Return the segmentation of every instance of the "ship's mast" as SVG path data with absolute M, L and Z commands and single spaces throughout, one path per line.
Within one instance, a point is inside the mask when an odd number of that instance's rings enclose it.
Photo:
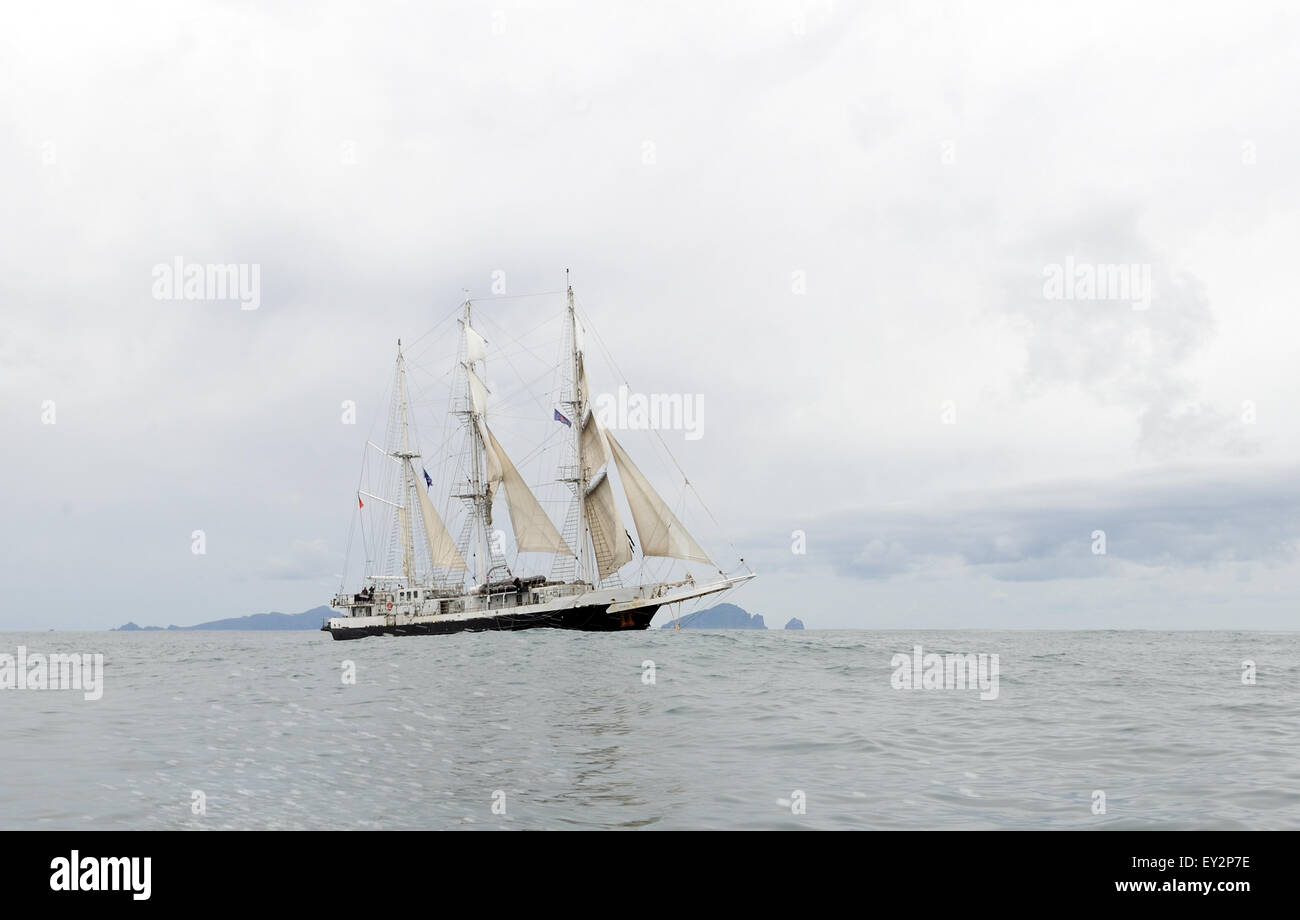
M 474 372 L 467 345 L 466 362 L 466 396 L 469 413 L 469 438 L 472 474 L 471 492 L 474 505 L 474 516 L 478 530 L 476 576 L 478 585 L 486 584 L 489 580 L 491 560 L 489 520 L 491 498 L 490 494 L 491 484 L 486 481 L 486 446 L 483 442 L 477 421 L 479 414 L 475 405 L 472 383 L 469 376 Z M 464 325 L 467 330 L 472 329 L 472 305 L 467 296 L 464 306 Z M 485 357 L 482 361 L 485 376 L 487 370 Z M 485 405 L 483 415 L 485 421 L 486 409 Z
M 405 372 L 404 359 L 399 338 L 398 343 L 397 372 L 397 392 L 399 403 L 399 412 L 400 450 L 394 454 L 400 461 L 403 490 L 398 509 L 401 527 L 403 571 L 408 587 L 415 583 L 414 540 L 409 511 L 413 485 L 411 479 L 411 458 L 417 456 L 410 451 L 407 416 Z
M 579 581 L 586 579 L 586 546 L 587 540 L 585 506 L 587 483 L 581 448 L 583 417 L 587 394 L 582 392 L 582 360 L 578 346 L 578 321 L 576 315 L 574 292 L 566 268 L 567 306 L 570 326 L 571 362 L 573 385 L 573 400 L 571 404 L 574 451 L 576 459 L 576 486 L 578 519 L 577 536 L 577 577 Z

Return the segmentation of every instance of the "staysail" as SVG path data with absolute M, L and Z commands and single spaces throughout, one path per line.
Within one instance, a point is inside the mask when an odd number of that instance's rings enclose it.
M 490 429 L 480 422 L 480 429 L 484 436 L 489 458 L 489 474 L 495 471 L 497 478 L 504 487 L 517 546 L 522 551 L 547 552 L 574 555 L 572 551 L 538 501 Z
M 602 579 L 632 560 L 632 552 L 617 508 L 613 491 L 607 473 L 602 473 L 593 487 L 587 492 L 584 506 L 586 519 L 596 557 L 598 571 Z
M 608 448 L 605 443 L 603 432 L 596 419 L 594 413 L 590 413 L 583 424 L 580 439 L 580 448 L 581 460 L 584 470 L 585 478 L 592 479 L 601 468 L 608 463 L 610 458 Z
M 419 507 L 431 563 L 434 568 L 442 568 L 466 570 L 467 566 L 456 545 L 436 511 L 425 489 L 420 486 L 412 464 L 410 470 L 419 499 Z
M 627 454 L 611 432 L 605 432 L 605 438 L 613 453 L 641 544 L 644 555 L 667 557 L 713 564 L 711 559 L 684 527 Z
M 486 386 L 473 370 L 467 364 L 466 369 L 468 377 L 473 410 L 481 416 L 485 413 L 488 391 Z

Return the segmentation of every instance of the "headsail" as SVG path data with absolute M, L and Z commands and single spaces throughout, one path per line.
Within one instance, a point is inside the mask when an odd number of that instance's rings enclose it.
M 641 549 L 645 555 L 667 557 L 713 564 L 711 559 L 684 527 L 610 432 L 605 432 L 605 437 L 613 453 L 641 543 Z

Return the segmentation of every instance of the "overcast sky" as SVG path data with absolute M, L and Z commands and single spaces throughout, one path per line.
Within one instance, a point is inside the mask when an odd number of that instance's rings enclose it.
M 123 623 L 177 624 L 327 603 L 341 570 L 363 442 L 382 423 L 395 339 L 421 336 L 470 292 L 487 297 L 499 270 L 510 294 L 559 290 L 570 267 L 581 305 L 636 390 L 703 395 L 703 438 L 664 435 L 701 495 L 760 578 L 730 598 L 778 627 L 794 615 L 814 627 L 1295 628 L 1300 594 L 1300 406 L 1295 267 L 1300 221 L 1300 18 L 1284 4 L 632 3 L 476 4 L 178 3 L 7 3 L 0 12 L 0 587 L 0 629 L 98 629 Z M 155 299 L 153 267 L 176 260 L 259 265 L 261 306 Z M 1050 297 L 1044 278 L 1064 266 L 1134 266 L 1149 279 L 1149 308 L 1080 292 Z M 485 306 L 502 328 L 531 330 L 564 305 L 558 295 Z M 647 468 L 667 495 L 677 494 L 664 466 Z M 340 424 L 340 403 L 357 401 L 357 425 Z M 706 543 L 728 570 L 735 556 L 717 539 Z M 191 553 L 193 530 L 206 532 L 206 554 Z

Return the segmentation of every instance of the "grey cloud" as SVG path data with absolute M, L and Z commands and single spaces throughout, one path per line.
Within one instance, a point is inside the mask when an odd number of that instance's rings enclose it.
M 1093 514 L 1045 494 L 1039 511 L 1001 508 L 1024 482 L 1083 474 L 1122 487 L 1135 454 L 1202 459 L 1257 450 L 1240 425 L 1236 394 L 1260 401 L 1259 456 L 1273 464 L 1298 460 L 1296 375 L 1268 361 L 1297 331 L 1287 304 L 1296 194 L 1295 123 L 1279 117 L 1296 82 L 1296 22 L 1262 7 L 1181 19 L 1125 5 L 985 12 L 972 6 L 802 4 L 510 7 L 495 32 L 492 8 L 385 7 L 207 16 L 205 5 L 180 0 L 153 16 L 106 4 L 6 4 L 0 12 L 0 170 L 7 179 L 0 231 L 0 425 L 5 430 L 2 581 L 61 585 L 48 606 L 0 608 L 4 628 L 100 627 L 131 619 L 182 623 L 173 599 L 184 596 L 192 621 L 321 603 L 314 572 L 340 572 L 363 441 L 384 410 L 394 339 L 418 337 L 458 304 L 462 288 L 486 296 L 493 270 L 507 271 L 510 294 L 555 290 L 572 267 L 580 304 L 634 389 L 706 395 L 706 437 L 672 447 L 727 536 L 753 561 L 765 532 L 807 528 L 811 553 L 856 576 L 994 573 L 1005 580 L 1097 570 L 1124 574 L 1146 550 L 1125 540 L 1170 543 L 1155 524 L 1112 514 L 1110 557 L 1080 556 Z M 1041 267 L 1073 253 L 1079 259 L 1152 262 L 1156 295 L 1147 314 L 1091 303 L 1043 303 Z M 150 267 L 175 259 L 261 265 L 262 307 L 153 301 Z M 993 480 L 1008 488 L 982 502 L 875 514 L 869 527 L 831 509 L 984 487 Z M 501 327 L 521 334 L 563 307 L 559 298 L 484 305 Z M 1216 559 L 1252 539 L 1179 518 Z M 1169 54 L 1154 63 L 1142 30 L 1161 35 Z M 1095 55 L 1096 28 L 1112 27 L 1118 43 Z M 192 529 L 209 531 L 207 556 L 189 553 Z M 957 401 L 959 424 L 940 425 L 939 404 Z M 441 426 L 422 404 L 423 447 Z M 1238 152 L 1249 137 L 1260 162 L 1243 170 Z M 356 401 L 358 424 L 340 424 L 340 401 Z M 58 425 L 40 423 L 42 401 L 58 402 Z M 791 292 L 794 270 L 807 272 L 807 295 Z M 802 615 L 803 587 L 779 614 Z M 138 611 L 140 584 L 160 610 Z M 411 363 L 436 375 L 421 346 Z M 658 485 L 681 485 L 665 464 Z
M 1138 229 L 1142 213 L 1134 204 L 1102 205 L 1037 232 L 1023 247 L 1023 255 L 1006 275 L 1003 309 L 1023 336 L 1026 358 L 1021 378 L 1031 393 L 1078 386 L 1103 405 L 1126 408 L 1135 414 L 1139 450 L 1156 459 L 1170 459 L 1192 454 L 1243 456 L 1259 450 L 1245 432 L 1238 410 L 1202 403 L 1188 364 L 1214 335 L 1214 315 L 1203 283 L 1191 273 L 1171 269 L 1168 257 L 1149 242 Z M 1077 265 L 1136 267 L 1150 271 L 1150 303 L 1146 309 L 1134 309 L 1131 299 L 1048 299 L 1045 295 L 1045 269 L 1064 266 L 1069 259 Z
M 1113 483 L 1079 482 L 989 492 L 979 496 L 956 496 L 946 503 L 906 509 L 895 508 L 838 513 L 808 527 L 809 555 L 829 564 L 837 574 L 865 579 L 883 579 L 914 573 L 932 574 L 965 568 L 1004 581 L 1038 581 L 1120 575 L 1127 568 L 1210 568 L 1230 563 L 1251 562 L 1274 566 L 1295 560 L 1300 542 L 1300 473 L 1293 469 L 1257 473 L 1239 469 L 1226 473 L 1174 470 L 1142 473 Z M 778 571 L 793 564 L 773 549 L 762 561 Z M 1105 555 L 1093 553 L 1095 531 L 1104 531 Z

